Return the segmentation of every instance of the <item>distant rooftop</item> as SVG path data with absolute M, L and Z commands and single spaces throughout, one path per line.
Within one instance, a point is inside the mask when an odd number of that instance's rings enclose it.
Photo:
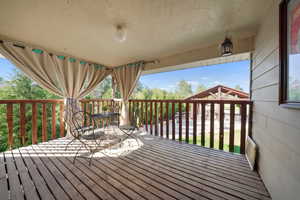
M 211 88 L 186 98 L 185 100 L 203 99 L 204 98 L 211 96 L 215 94 L 218 94 L 219 92 L 227 95 L 236 97 L 240 99 L 249 99 L 249 94 L 240 90 L 235 89 L 222 85 L 218 85 L 216 86 Z

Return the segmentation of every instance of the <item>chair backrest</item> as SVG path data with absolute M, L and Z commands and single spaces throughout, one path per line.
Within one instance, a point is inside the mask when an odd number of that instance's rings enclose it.
M 75 121 L 73 120 L 74 116 L 74 114 L 80 112 L 80 108 L 78 106 L 78 102 L 76 99 L 68 98 L 67 97 L 66 104 L 64 112 L 64 119 L 69 134 L 70 133 L 73 137 L 77 137 L 79 133 L 78 132 L 76 129 L 78 128 L 77 124 L 77 120 L 78 121 L 80 120 L 78 119 Z M 78 118 L 78 117 L 79 116 L 75 117 Z
M 87 126 L 86 128 L 84 125 L 84 120 L 89 118 L 89 114 L 83 111 L 80 111 L 73 113 L 72 120 L 71 119 L 72 129 L 70 130 L 72 135 L 76 137 L 79 136 L 83 135 L 86 131 Z

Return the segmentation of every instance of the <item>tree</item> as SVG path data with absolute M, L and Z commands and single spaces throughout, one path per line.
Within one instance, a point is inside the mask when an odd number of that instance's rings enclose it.
M 185 80 L 181 80 L 178 84 L 176 90 L 175 90 L 177 95 L 178 95 L 179 98 L 184 98 L 192 95 L 193 91 L 192 93 L 192 89 L 191 84 L 190 84 L 186 81 Z
M 42 88 L 30 79 L 25 76 L 21 71 L 15 70 L 9 81 L 5 81 L 3 85 L 0 89 L 0 99 L 57 99 L 61 97 L 59 97 L 49 92 Z M 6 105 L 0 105 L 0 151 L 3 151 L 7 149 L 7 141 L 8 137 L 6 120 Z M 17 114 L 14 117 L 14 133 L 14 141 L 13 142 L 15 147 L 21 146 L 19 138 L 19 126 L 20 116 Z M 31 144 L 32 130 L 32 123 L 26 123 L 26 136 L 27 144 Z M 32 118 L 32 110 L 30 104 L 26 104 L 25 111 L 26 121 L 30 121 Z M 42 119 L 37 117 L 37 125 L 39 132 L 41 132 L 42 126 Z M 13 113 L 20 113 L 19 112 L 19 105 L 13 105 Z M 51 112 L 49 108 L 47 110 L 47 121 L 51 121 Z M 41 106 L 38 106 L 38 116 L 41 116 L 42 112 L 41 110 Z M 50 138 L 51 130 L 47 130 L 49 134 L 47 138 Z M 57 113 L 57 120 L 59 117 L 59 112 L 55 112 Z M 59 125 L 56 126 L 57 130 L 59 130 Z M 38 138 L 39 142 L 41 139 L 40 135 Z M 48 126 L 48 129 L 52 127 Z
M 235 88 L 237 90 L 243 91 L 243 89 L 240 85 L 236 85 Z
M 204 91 L 208 88 L 204 85 L 202 84 L 199 84 L 196 89 L 196 93 L 199 93 Z

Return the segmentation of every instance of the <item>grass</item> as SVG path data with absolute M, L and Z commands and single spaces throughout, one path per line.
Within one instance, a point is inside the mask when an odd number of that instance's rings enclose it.
M 235 133 L 234 144 L 234 152 L 236 153 L 240 153 L 240 131 L 236 131 Z M 229 132 L 224 132 L 224 137 L 223 150 L 229 152 Z M 220 134 L 216 133 L 214 135 L 214 149 L 219 149 L 219 135 Z M 205 145 L 203 146 L 210 148 L 210 138 L 209 133 L 206 133 L 205 136 Z M 201 145 L 201 136 L 199 135 L 197 135 L 197 139 L 196 141 L 197 145 Z M 193 144 L 193 136 L 190 136 L 189 139 L 188 143 Z M 185 141 L 184 132 L 183 134 L 182 141 Z

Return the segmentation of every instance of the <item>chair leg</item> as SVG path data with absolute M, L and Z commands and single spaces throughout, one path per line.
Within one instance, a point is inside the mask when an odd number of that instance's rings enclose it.
M 83 145 L 81 144 L 79 149 L 77 151 L 73 159 L 73 164 L 75 164 L 75 159 L 76 161 L 77 156 Z
M 68 142 L 64 150 L 65 151 L 66 151 L 69 145 L 74 142 L 75 138 L 72 139 L 72 140 Z

